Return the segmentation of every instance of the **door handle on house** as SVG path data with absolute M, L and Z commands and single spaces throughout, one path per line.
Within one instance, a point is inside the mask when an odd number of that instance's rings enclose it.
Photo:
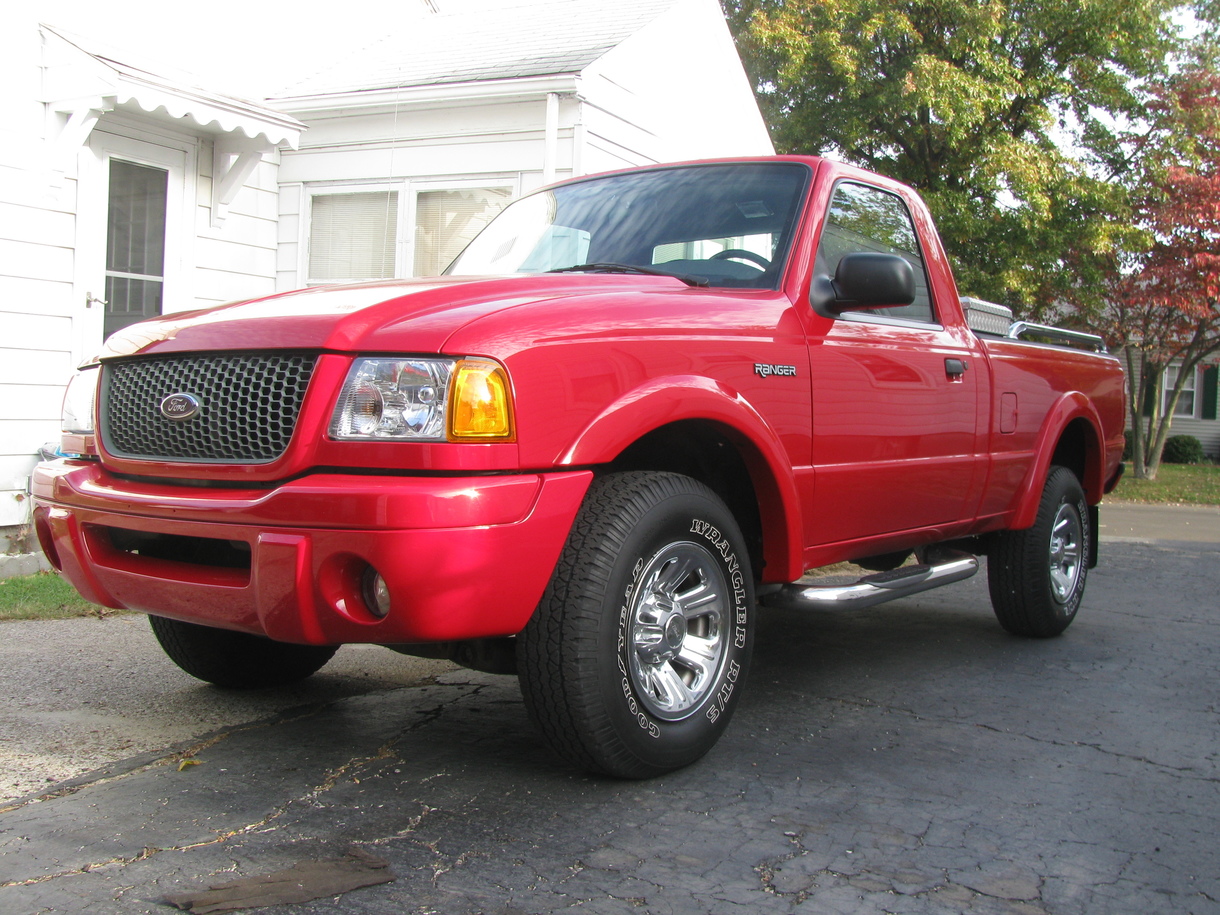
M 91 308 L 96 303 L 104 307 L 108 304 L 105 300 L 94 296 L 91 292 L 87 292 L 85 304 L 87 308 Z

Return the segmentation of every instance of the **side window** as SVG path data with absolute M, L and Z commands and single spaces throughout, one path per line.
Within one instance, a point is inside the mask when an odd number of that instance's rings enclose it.
M 914 302 L 907 306 L 876 310 L 869 313 L 931 323 L 935 321 L 923 261 L 913 223 L 905 205 L 897 195 L 871 187 L 844 181 L 836 187 L 821 238 L 816 258 L 815 271 L 833 276 L 839 261 L 845 254 L 857 252 L 880 252 L 900 255 L 912 265 L 916 279 L 916 294 Z

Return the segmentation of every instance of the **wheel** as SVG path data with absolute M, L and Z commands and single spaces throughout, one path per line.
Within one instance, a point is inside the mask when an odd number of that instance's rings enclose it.
M 287 685 L 310 676 L 327 663 L 337 650 L 336 646 L 299 645 L 274 641 L 263 637 L 149 615 L 151 628 L 162 648 L 172 661 L 190 675 L 220 687 L 236 689 L 253 689 Z
M 595 481 L 576 520 L 553 577 L 533 617 L 517 640 L 519 678 L 528 712 L 553 748 L 569 762 L 591 771 L 627 778 L 650 777 L 688 765 L 707 753 L 723 732 L 739 699 L 753 645 L 754 587 L 745 541 L 727 507 L 710 489 L 687 477 L 654 471 L 614 474 Z
M 988 556 L 988 580 L 993 609 L 1002 627 L 1017 636 L 1052 637 L 1060 634 L 1070 625 L 1079 608 L 1087 579 L 1090 514 L 1083 490 L 1076 476 L 1064 466 L 1054 466 L 1048 474 L 1034 525 L 1027 530 L 1003 532 Z
M 710 260 L 732 259 L 749 261 L 763 269 L 764 271 L 770 267 L 771 261 L 761 255 L 746 249 L 724 249 L 712 255 Z

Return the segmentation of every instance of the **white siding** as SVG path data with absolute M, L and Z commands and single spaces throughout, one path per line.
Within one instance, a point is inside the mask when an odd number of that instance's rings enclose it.
M 19 6 L 5 13 L 5 26 L 0 31 L 0 121 L 0 528 L 24 523 L 27 517 L 26 483 L 38 446 L 57 437 L 62 385 L 72 368 L 72 281 L 75 217 L 63 202 L 75 199 L 74 175 L 53 172 L 52 146 L 46 141 L 45 108 L 37 101 L 41 83 L 41 41 L 34 16 Z
M 523 103 L 474 105 L 452 109 L 424 108 L 372 115 L 311 117 L 300 150 L 284 152 L 279 176 L 281 183 L 328 181 L 372 181 L 414 176 L 446 176 L 540 170 L 544 159 L 545 98 Z
M 74 369 L 71 348 L 71 319 L 65 315 L 31 314 L 0 312 L 0 379 L 0 528 L 25 523 L 29 505 L 25 499 L 26 479 L 36 460 L 35 452 L 43 443 L 58 440 L 63 383 Z M 0 278 L 0 290 L 7 291 L 10 285 Z
M 1170 436 L 1182 434 L 1191 435 L 1199 439 L 1207 456 L 1214 461 L 1220 461 L 1220 421 L 1203 420 L 1180 417 L 1175 417 L 1171 425 Z
M 730 156 L 771 154 L 774 150 L 717 0 L 683 0 L 583 71 L 581 92 L 587 104 L 584 122 L 588 132 L 586 172 L 624 165 Z
M 276 273 L 276 291 L 287 291 L 299 286 L 298 271 L 304 263 L 305 251 L 305 239 L 302 213 L 305 207 L 305 187 L 299 183 L 286 183 L 281 185 L 279 195 L 279 213 Z
M 195 268 L 193 279 L 194 308 L 269 294 L 275 290 L 277 230 L 277 187 L 278 153 L 272 153 L 259 163 L 231 203 L 220 227 L 212 226 L 212 151 L 207 143 L 200 154 L 200 178 L 197 189 Z

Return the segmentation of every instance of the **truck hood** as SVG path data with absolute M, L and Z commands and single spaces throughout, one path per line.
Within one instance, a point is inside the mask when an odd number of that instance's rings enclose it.
M 444 342 L 459 329 L 485 315 L 550 299 L 621 293 L 638 294 L 646 288 L 669 293 L 688 288 L 679 280 L 666 277 L 608 274 L 544 274 L 538 275 L 484 278 L 438 277 L 312 288 L 149 319 L 120 330 L 107 340 L 99 359 L 157 353 L 283 349 L 328 350 L 342 352 L 389 350 L 425 353 L 443 351 Z

